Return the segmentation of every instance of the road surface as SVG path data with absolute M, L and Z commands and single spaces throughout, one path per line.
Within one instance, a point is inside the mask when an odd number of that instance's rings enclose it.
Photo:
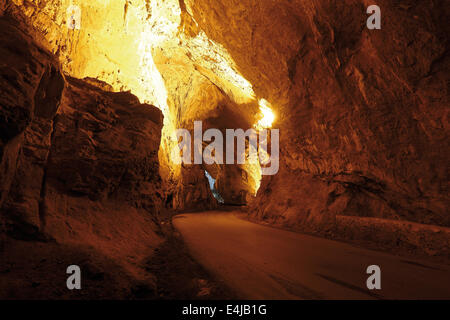
M 259 225 L 240 219 L 232 212 L 204 212 L 200 213 L 178 215 L 173 218 L 174 226 L 181 234 L 194 258 L 212 273 L 224 281 L 230 287 L 235 290 L 241 299 L 440 299 L 450 299 L 450 266 L 404 258 L 381 252 L 363 249 L 344 243 Z M 378 265 L 381 270 L 381 290 L 368 290 L 366 283 L 368 276 L 366 270 L 369 265 Z

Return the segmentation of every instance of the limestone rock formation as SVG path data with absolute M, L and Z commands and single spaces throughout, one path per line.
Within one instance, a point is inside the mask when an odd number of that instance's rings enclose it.
M 141 266 L 161 240 L 157 233 L 163 199 L 158 157 L 163 121 L 162 111 L 151 105 L 140 103 L 137 97 L 128 92 L 111 93 L 107 84 L 91 79 L 81 80 L 62 75 L 58 60 L 43 47 L 38 36 L 32 37 L 33 31 L 19 19 L 4 14 L 0 19 L 0 49 L 2 56 L 0 71 L 1 96 L 0 101 L 0 192 L 1 196 L 0 207 L 2 270 L 8 270 L 8 260 L 15 265 L 14 271 L 2 279 L 1 297 L 11 297 L 24 280 L 24 287 L 29 285 L 20 271 L 31 272 L 27 265 L 36 263 L 31 257 L 27 263 L 27 250 L 35 250 L 41 254 L 33 270 L 39 270 L 34 276 L 35 282 L 59 265 L 54 260 L 63 259 L 68 265 L 78 262 L 87 268 L 89 279 L 108 277 L 112 283 L 106 295 L 123 297 L 131 292 L 110 292 L 125 285 L 116 285 L 116 281 L 130 281 L 126 286 L 144 286 L 147 294 L 153 297 L 155 293 L 155 281 L 151 274 L 142 270 Z M 50 297 L 57 296 L 53 290 L 59 279 L 51 279 L 46 285 Z M 107 275 L 97 270 L 112 262 L 116 263 Z M 47 260 L 54 262 L 47 271 L 43 269 Z M 35 240 L 47 242 L 47 246 L 36 244 Z M 17 240 L 30 240 L 29 245 Z
M 243 74 L 252 84 L 257 96 L 265 96 L 273 105 L 278 118 L 274 126 L 281 129 L 281 169 L 279 174 L 264 181 L 256 203 L 257 217 L 290 225 L 327 223 L 336 215 L 377 217 L 449 226 L 448 163 L 448 140 L 449 70 L 448 39 L 448 7 L 444 1 L 437 1 L 431 5 L 410 1 L 401 5 L 386 1 L 376 2 L 382 9 L 382 30 L 369 30 L 365 28 L 367 1 L 237 1 L 193 0 L 188 2 L 196 21 L 211 39 L 220 43 L 228 50 Z
M 21 43 L 20 33 L 14 31 L 15 37 L 4 35 L 11 45 L 6 44 L 1 48 L 13 50 L 13 54 L 6 52 L 12 66 L 17 66 L 18 71 L 5 65 L 3 75 L 6 80 L 4 100 L 2 128 L 4 141 L 4 181 L 11 180 L 11 185 L 3 185 L 3 208 L 8 216 L 15 217 L 28 227 L 42 229 L 45 225 L 48 188 L 54 188 L 60 194 L 84 196 L 92 200 L 118 199 L 129 202 L 134 207 L 157 211 L 155 204 L 161 200 L 157 153 L 159 147 L 163 117 L 161 111 L 150 105 L 140 104 L 138 99 L 129 93 L 109 93 L 80 80 L 69 78 L 65 82 L 55 61 L 39 47 L 33 47 L 32 42 Z M 3 20 L 5 31 L 13 24 L 8 20 Z M 10 163 L 14 158 L 17 167 L 15 173 Z M 17 154 L 9 154 L 8 149 L 14 150 Z M 18 51 L 22 56 L 13 55 Z M 21 100 L 14 99 L 23 95 Z M 37 52 L 30 52 L 29 47 Z
M 239 73 L 228 53 L 217 43 L 210 41 L 200 29 L 196 28 L 196 23 L 192 18 L 185 3 L 179 0 L 149 1 L 140 0 L 120 3 L 100 0 L 85 2 L 55 1 L 51 0 L 37 3 L 25 1 L 11 1 L 7 11 L 14 15 L 20 15 L 41 34 L 45 36 L 47 48 L 58 55 L 64 72 L 74 77 L 96 79 L 108 82 L 112 91 L 124 91 L 129 89 L 143 101 L 157 106 L 164 112 L 165 122 L 159 155 L 160 169 L 167 203 L 180 210 L 188 209 L 185 205 L 190 191 L 184 192 L 182 180 L 202 181 L 200 189 L 207 185 L 202 169 L 193 173 L 174 164 L 170 157 L 172 150 L 176 145 L 173 131 L 178 128 L 192 128 L 194 120 L 202 120 L 207 128 L 209 117 L 220 123 L 220 128 L 249 128 L 256 122 L 258 107 L 254 99 L 251 85 Z M 239 195 L 255 194 L 260 180 L 259 168 L 240 167 L 236 172 L 249 179 L 245 182 L 235 186 L 238 190 L 222 190 L 223 194 L 230 193 L 229 202 L 236 202 L 231 193 Z M 197 197 L 198 209 L 213 207 L 217 204 L 206 187 L 203 192 L 196 192 Z M 71 10 L 73 4 L 78 7 L 82 16 L 77 18 L 80 28 L 71 29 L 68 24 L 68 14 Z M 223 172 L 219 175 L 215 172 L 216 179 L 234 179 Z M 182 175 L 195 175 L 191 179 Z
M 18 27 L 16 22 L 8 17 L 1 17 L 1 48 L 3 60 L 1 68 L 1 115 L 0 119 L 1 143 L 0 147 L 1 163 L 0 178 L 2 217 L 4 223 L 5 213 L 28 228 L 38 227 L 40 223 L 39 213 L 40 209 L 42 184 L 44 177 L 53 128 L 53 121 L 58 108 L 64 85 L 64 79 L 60 72 L 57 60 L 38 45 L 33 40 L 25 31 Z

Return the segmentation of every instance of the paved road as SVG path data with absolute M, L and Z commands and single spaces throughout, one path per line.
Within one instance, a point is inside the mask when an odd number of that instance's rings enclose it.
M 444 298 L 450 299 L 450 266 L 403 258 L 381 252 L 362 249 L 343 243 L 259 225 L 240 219 L 231 212 L 206 212 L 201 213 L 177 215 L 173 220 L 175 226 L 182 235 L 194 257 L 211 272 L 223 280 L 239 294 L 239 298 L 246 299 L 419 299 Z M 369 265 L 379 265 L 381 269 L 381 290 L 368 290 L 366 286 L 367 275 L 366 270 Z

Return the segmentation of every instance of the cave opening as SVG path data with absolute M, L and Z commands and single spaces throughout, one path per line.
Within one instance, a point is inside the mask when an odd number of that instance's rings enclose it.
M 211 39 L 198 23 L 193 14 L 193 2 L 173 0 L 125 2 L 125 7 L 109 1 L 84 1 L 56 3 L 52 1 L 43 2 L 40 6 L 30 3 L 19 5 L 16 9 L 26 15 L 31 25 L 45 35 L 50 51 L 58 52 L 62 70 L 66 74 L 79 79 L 91 78 L 99 80 L 108 91 L 117 92 L 131 91 L 141 102 L 156 106 L 163 112 L 164 120 L 158 153 L 160 173 L 168 202 L 175 202 L 174 208 L 183 209 L 190 201 L 191 187 L 182 181 L 205 179 L 201 168 L 182 168 L 171 150 L 178 146 L 175 131 L 179 128 L 192 129 L 193 121 L 204 121 L 205 127 L 223 130 L 228 128 L 257 129 L 270 127 L 275 118 L 268 100 L 258 98 L 251 83 L 241 73 L 232 56 L 222 44 Z M 236 168 L 218 167 L 219 172 L 210 172 L 216 177 L 216 196 L 217 202 L 246 203 L 247 194 L 256 195 L 261 179 L 260 165 L 246 165 Z M 74 16 L 76 12 L 76 27 L 69 18 Z M 75 34 L 78 40 L 73 43 L 70 34 Z M 202 191 L 203 200 L 207 200 L 207 193 Z M 93 11 L 97 14 L 96 19 L 91 18 Z M 51 15 L 54 20 L 45 20 Z
M 224 200 L 217 189 L 215 185 L 216 181 L 207 170 L 204 170 L 205 176 L 207 178 L 209 186 L 210 189 L 212 194 L 219 204 L 224 204 L 225 201 Z

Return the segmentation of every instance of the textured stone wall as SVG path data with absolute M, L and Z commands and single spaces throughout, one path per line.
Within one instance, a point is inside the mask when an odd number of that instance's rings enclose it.
M 143 104 L 131 93 L 114 93 L 103 90 L 107 85 L 95 79 L 80 80 L 62 76 L 58 61 L 32 38 L 27 26 L 4 15 L 0 18 L 1 30 L 0 38 L 3 63 L 0 70 L 1 80 L 1 91 L 0 126 L 1 136 L 0 153 L 1 159 L 0 172 L 1 216 L 2 226 L 10 235 L 20 238 L 33 238 L 58 237 L 75 233 L 78 227 L 67 223 L 72 218 L 70 211 L 76 206 L 90 218 L 95 226 L 96 214 L 91 211 L 101 210 L 101 203 L 115 201 L 120 206 L 146 210 L 149 217 L 156 219 L 162 205 L 161 179 L 159 173 L 158 155 L 163 119 L 161 111 L 154 106 Z M 121 217 L 110 218 L 120 225 Z
M 382 30 L 370 30 L 366 29 L 366 8 L 372 3 L 358 0 L 336 1 L 321 0 L 311 1 L 239 1 L 193 0 L 186 2 L 199 26 L 212 39 L 222 44 L 230 53 L 244 76 L 251 82 L 256 93 L 271 102 L 277 114 L 275 126 L 281 129 L 281 172 L 274 177 L 264 178 L 255 207 L 257 217 L 291 225 L 308 224 L 329 225 L 337 214 L 398 219 L 449 226 L 448 169 L 448 125 L 449 85 L 448 24 L 449 10 L 444 0 L 431 3 L 411 1 L 376 1 L 382 11 Z

